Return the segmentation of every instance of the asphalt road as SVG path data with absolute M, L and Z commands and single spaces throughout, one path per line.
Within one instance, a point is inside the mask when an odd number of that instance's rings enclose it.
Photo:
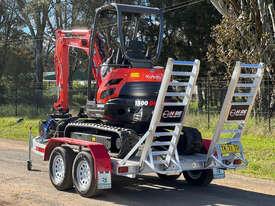
M 113 205 L 159 205 L 206 206 L 210 205 L 217 206 L 225 205 L 240 206 L 275 206 L 275 182 L 266 180 L 262 180 L 234 175 L 227 175 L 226 180 L 215 180 L 209 187 L 196 187 L 187 185 L 182 177 L 178 181 L 172 182 L 161 182 L 155 175 L 147 176 L 141 176 L 136 179 L 132 179 L 117 177 L 113 177 L 113 188 L 104 192 L 96 198 L 84 198 L 80 196 L 73 190 L 65 192 L 58 191 L 52 186 L 48 177 L 48 165 L 39 158 L 34 158 L 34 167 L 35 171 L 30 172 L 26 170 L 26 163 L 27 153 L 26 144 L 22 142 L 0 139 L 0 206 L 18 206 L 22 205 L 26 206 L 33 205 L 58 206 L 61 205 L 80 206 Z

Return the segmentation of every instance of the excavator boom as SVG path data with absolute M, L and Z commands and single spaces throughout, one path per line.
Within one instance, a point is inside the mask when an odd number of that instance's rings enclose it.
M 85 30 L 57 30 L 55 34 L 56 34 L 56 44 L 54 57 L 54 61 L 56 77 L 56 84 L 58 88 L 59 94 L 57 101 L 55 102 L 53 106 L 55 110 L 63 112 L 68 112 L 68 98 L 69 76 L 70 72 L 69 57 L 69 48 L 77 48 L 83 50 L 89 57 L 91 31 L 87 29 Z M 92 73 L 97 83 L 100 84 L 102 80 L 95 70 L 95 68 L 102 64 L 102 59 L 99 53 L 97 44 L 95 42 L 94 46 L 95 54 L 92 58 L 95 65 L 92 69 Z

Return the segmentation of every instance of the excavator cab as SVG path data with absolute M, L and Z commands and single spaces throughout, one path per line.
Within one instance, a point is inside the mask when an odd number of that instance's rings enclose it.
M 118 67 L 124 66 L 129 67 L 135 67 L 150 68 L 153 66 L 153 62 L 157 60 L 160 54 L 162 44 L 163 26 L 163 18 L 161 9 L 140 6 L 111 3 L 103 6 L 97 9 L 96 12 L 93 25 L 93 33 L 91 42 L 103 42 L 100 47 L 100 54 L 103 58 L 103 63 Z M 97 41 L 99 37 L 101 40 Z

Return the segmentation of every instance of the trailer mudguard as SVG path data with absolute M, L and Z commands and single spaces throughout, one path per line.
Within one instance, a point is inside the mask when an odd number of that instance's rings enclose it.
M 208 152 L 209 148 L 211 144 L 211 140 L 209 139 L 204 139 L 202 140 L 203 146 L 203 150 L 204 148 L 205 152 Z
M 68 145 L 83 147 L 88 148 L 93 158 L 94 162 L 94 169 L 96 177 L 97 179 L 99 173 L 111 173 L 112 170 L 111 165 L 111 160 L 109 155 L 106 149 L 103 144 L 76 139 L 68 138 L 51 138 L 47 144 L 45 149 L 44 160 L 44 161 L 48 161 L 50 157 L 51 153 L 54 148 L 65 144 Z

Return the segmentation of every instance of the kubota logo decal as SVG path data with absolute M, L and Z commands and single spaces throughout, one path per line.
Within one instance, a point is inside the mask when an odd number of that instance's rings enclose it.
M 147 74 L 146 73 L 145 78 L 150 79 L 157 80 L 161 80 L 162 78 L 162 76 L 158 75 L 153 75 Z

